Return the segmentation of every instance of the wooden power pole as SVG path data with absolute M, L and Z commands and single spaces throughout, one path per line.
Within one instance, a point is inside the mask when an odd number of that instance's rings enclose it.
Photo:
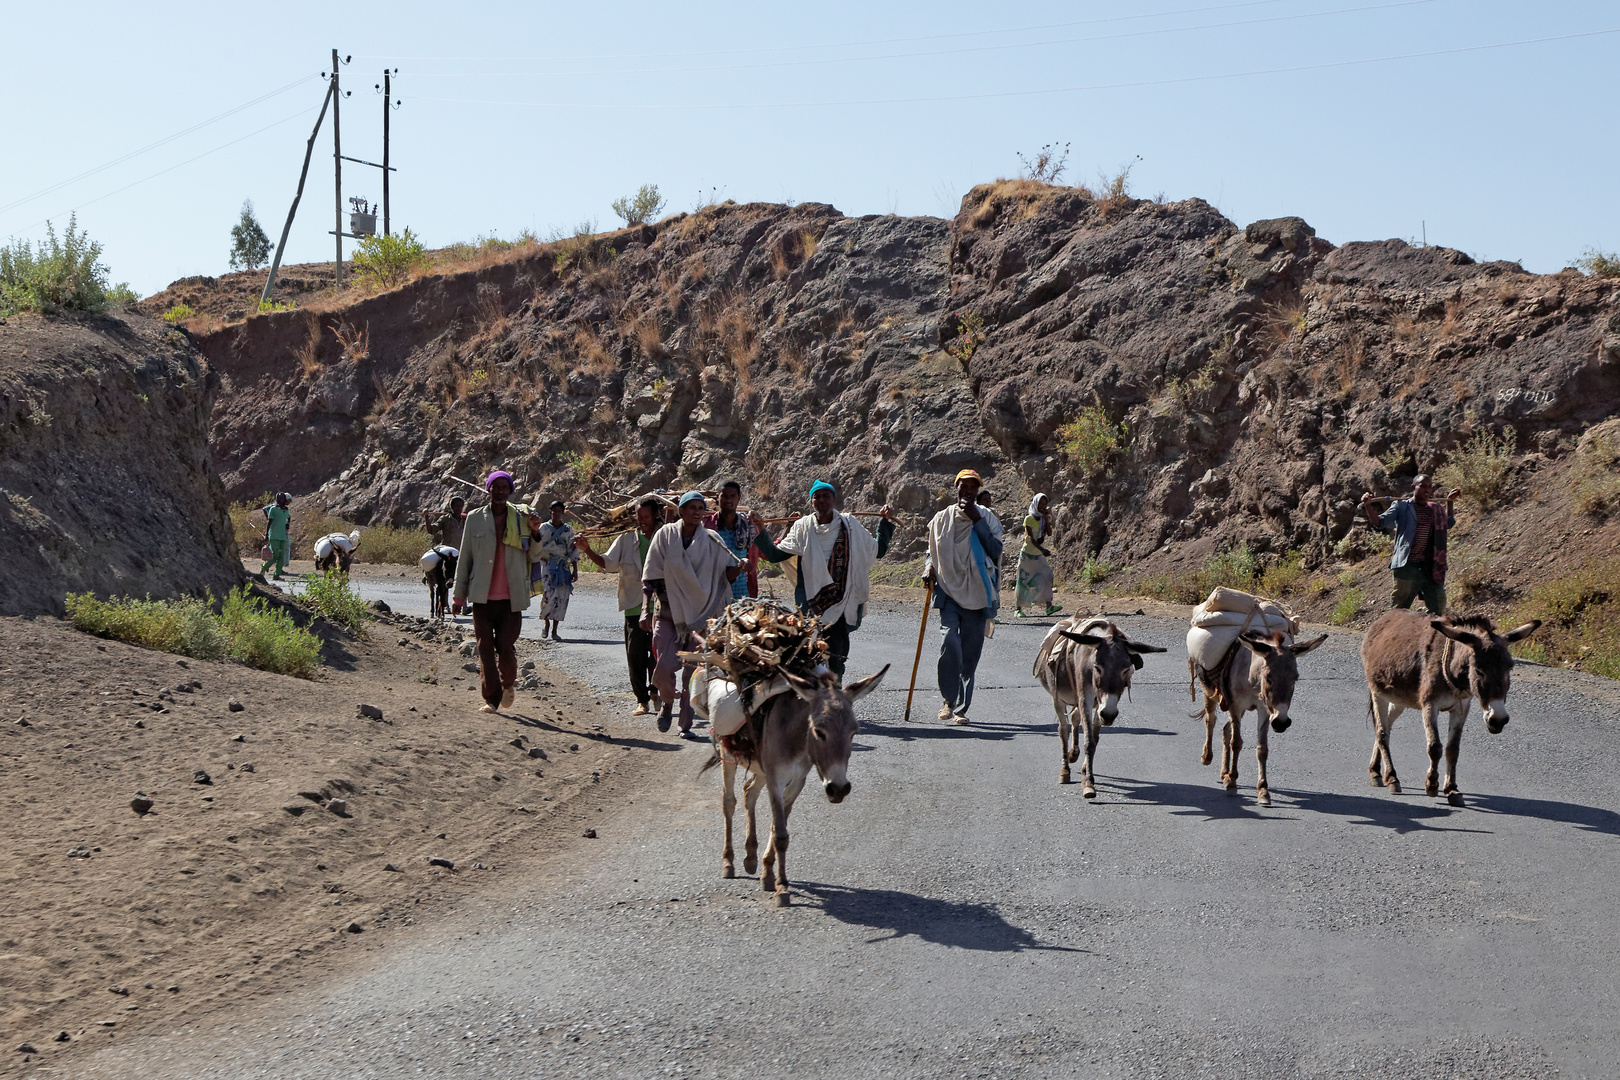
M 384 107 L 382 171 L 382 193 L 383 233 L 385 237 L 390 235 L 389 168 L 389 127 L 391 108 L 391 74 L 389 69 L 384 69 L 383 94 Z
M 315 143 L 328 106 L 332 103 L 334 96 L 334 87 L 329 85 L 320 113 L 309 138 L 297 188 L 287 216 L 261 298 L 261 305 L 269 301 L 292 225 L 303 191 Z
M 341 96 L 339 77 L 339 63 L 338 50 L 334 48 L 332 52 L 332 75 L 331 79 L 332 101 L 332 110 L 334 122 L 335 222 L 334 234 L 335 242 L 335 285 L 342 287 L 342 241 L 344 230 L 342 208 L 341 177 L 341 148 L 339 124 L 339 107 Z

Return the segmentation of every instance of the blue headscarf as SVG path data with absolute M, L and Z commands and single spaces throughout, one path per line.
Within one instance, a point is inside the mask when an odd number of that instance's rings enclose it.
M 808 497 L 813 499 L 819 491 L 825 490 L 836 495 L 836 489 L 830 484 L 824 481 L 817 480 L 810 488 Z

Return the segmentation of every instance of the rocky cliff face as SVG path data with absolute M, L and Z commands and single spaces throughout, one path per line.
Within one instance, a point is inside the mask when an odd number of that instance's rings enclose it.
M 976 466 L 1012 518 L 1036 489 L 1053 496 L 1061 567 L 1097 553 L 1114 565 L 1149 569 L 1197 558 L 1242 541 L 1258 552 L 1299 549 L 1321 564 L 1351 528 L 1360 491 L 1394 492 L 1480 431 L 1515 433 L 1521 480 L 1555 478 L 1588 426 L 1620 411 L 1620 319 L 1615 283 L 1574 272 L 1536 277 L 1509 263 L 1476 264 L 1458 252 L 1390 241 L 1333 247 L 1296 217 L 1237 226 L 1199 199 L 1166 205 L 1021 182 L 1002 182 L 970 191 L 957 218 L 844 217 L 824 204 L 722 206 L 574 244 L 541 247 L 480 271 L 432 277 L 337 310 L 262 315 L 200 338 L 226 382 L 214 415 L 213 441 L 231 495 L 319 490 L 333 509 L 361 521 L 411 520 L 418 505 L 443 501 L 446 474 L 471 478 L 496 462 L 518 474 L 525 492 L 599 495 L 735 477 L 766 507 L 800 508 L 810 479 L 833 479 L 851 507 L 890 502 L 919 515 L 943 504 L 956 469 Z M 1083 413 L 1119 433 L 1118 447 L 1095 464 L 1065 442 L 1064 426 Z M 916 551 L 921 530 L 908 530 L 902 551 Z
M 0 549 L 5 551 L 6 571 L 0 574 L 0 615 L 61 613 L 67 591 L 162 597 L 211 589 L 218 595 L 242 579 L 221 486 L 208 445 L 208 428 L 217 378 L 185 334 L 142 318 L 17 315 L 0 322 Z

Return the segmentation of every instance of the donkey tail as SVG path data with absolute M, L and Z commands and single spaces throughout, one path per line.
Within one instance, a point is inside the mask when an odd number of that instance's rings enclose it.
M 1195 701 L 1197 700 L 1196 688 L 1197 678 L 1196 662 L 1194 658 L 1189 655 L 1187 663 L 1189 674 L 1189 698 Z
M 699 776 L 721 763 L 721 757 L 716 750 L 699 770 Z

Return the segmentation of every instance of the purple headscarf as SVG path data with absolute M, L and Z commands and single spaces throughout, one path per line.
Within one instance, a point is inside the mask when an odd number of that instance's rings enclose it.
M 501 470 L 495 470 L 490 473 L 486 479 L 485 486 L 486 492 L 490 490 L 495 480 L 502 478 L 506 479 L 515 489 L 515 482 L 511 474 Z

